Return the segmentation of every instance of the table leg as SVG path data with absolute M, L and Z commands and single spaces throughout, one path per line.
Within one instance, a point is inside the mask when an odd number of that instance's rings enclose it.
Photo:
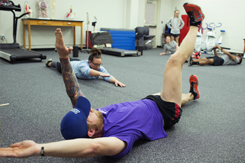
M 81 44 L 80 47 L 82 51 L 83 48 L 83 25 L 81 25 Z
M 76 46 L 76 26 L 74 26 L 74 36 L 73 39 L 74 37 L 73 43 L 74 41 L 74 46 Z
M 26 49 L 26 45 L 25 36 L 25 26 L 23 22 L 22 21 L 23 27 L 23 43 L 24 49 Z
M 28 39 L 29 43 L 29 50 L 31 50 L 31 27 L 29 23 L 28 26 L 28 37 L 29 41 Z

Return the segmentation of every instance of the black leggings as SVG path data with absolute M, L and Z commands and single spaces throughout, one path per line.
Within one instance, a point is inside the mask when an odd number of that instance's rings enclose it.
M 56 68 L 58 72 L 62 73 L 61 70 L 61 66 L 60 62 L 52 62 L 51 65 L 51 67 Z M 76 59 L 70 58 L 70 61 L 82 61 L 80 59 Z

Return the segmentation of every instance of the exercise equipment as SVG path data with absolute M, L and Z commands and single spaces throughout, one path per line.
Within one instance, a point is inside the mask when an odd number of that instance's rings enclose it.
M 93 46 L 99 49 L 100 49 L 103 54 L 108 54 L 120 56 L 132 55 L 136 55 L 138 56 L 142 55 L 142 52 L 135 50 L 135 32 L 134 30 L 120 29 L 105 28 L 101 28 L 99 32 L 95 32 L 95 27 L 97 22 L 97 18 L 95 16 L 95 22 L 91 22 L 94 30 L 91 34 L 90 38 L 92 45 Z M 89 45 L 88 41 L 86 45 Z M 89 40 L 88 37 L 87 40 Z
M 101 28 L 101 32 L 102 31 L 110 33 L 111 39 L 112 37 L 112 42 L 109 43 L 112 45 L 108 45 L 106 42 L 107 46 L 103 48 L 101 48 L 102 53 L 107 54 L 115 55 L 123 57 L 123 56 L 130 55 L 134 55 L 138 56 L 142 55 L 142 52 L 137 50 L 135 50 L 135 30 L 127 29 L 109 28 Z M 109 46 L 111 47 L 108 47 Z
M 212 49 L 216 44 L 220 46 L 221 46 L 222 42 L 223 35 L 225 32 L 225 30 L 220 30 L 220 34 L 218 42 L 216 42 L 216 33 L 215 29 L 221 27 L 222 25 L 222 23 L 218 23 L 217 25 L 213 23 L 207 24 L 206 22 L 207 28 L 205 28 L 209 30 L 209 32 L 207 32 L 206 37 L 205 48 L 203 50 L 207 52 L 213 51 L 212 50 Z M 224 49 L 229 49 L 231 48 L 221 47 Z
M 86 48 L 88 48 L 81 51 L 89 53 L 88 46 L 89 48 L 90 44 L 89 39 L 91 42 L 92 46 L 97 48 L 100 49 L 103 54 L 108 54 L 120 56 L 133 55 L 138 55 L 136 56 L 142 55 L 142 52 L 135 50 L 135 30 L 119 29 L 105 28 L 101 28 L 101 31 L 97 32 L 95 32 L 95 27 L 97 22 L 97 18 L 95 17 L 94 16 L 95 20 L 96 21 L 92 22 L 93 30 L 91 34 L 89 33 L 88 28 L 89 23 L 90 25 L 89 16 L 87 12 L 87 21 L 86 42 Z
M 113 48 L 111 47 L 111 43 L 113 43 L 111 35 L 111 33 L 107 31 L 99 31 L 101 32 L 96 32 L 91 34 L 91 42 L 93 46 L 99 49 L 100 49 L 103 54 L 108 54 L 120 56 L 122 57 L 128 55 L 135 55 L 140 56 L 142 53 L 140 51 L 134 50 L 128 50 L 117 48 Z M 106 48 L 105 46 L 106 44 Z
M 135 30 L 136 34 L 135 39 L 137 42 L 137 46 L 138 50 L 141 50 L 141 47 L 143 50 L 152 49 L 153 47 L 152 41 L 153 43 L 153 38 L 155 38 L 155 35 L 149 35 L 149 27 L 136 27 Z
M 0 1 L 0 10 L 7 11 L 11 11 L 13 14 L 13 40 L 14 40 L 12 44 L 6 43 L 4 43 L 0 44 L 0 57 L 7 60 L 11 62 L 23 60 L 31 59 L 35 58 L 46 59 L 46 56 L 44 56 L 41 54 L 36 52 L 23 49 L 22 50 L 17 42 L 16 44 L 17 25 L 18 19 L 30 13 L 24 13 L 18 17 L 17 18 L 14 11 L 21 11 L 20 3 L 19 5 L 15 5 L 12 1 Z
M 143 54 L 139 51 L 135 50 L 128 50 L 115 48 L 107 47 L 102 47 L 104 48 L 100 48 L 101 52 L 104 54 L 108 54 L 120 56 L 122 57 L 128 55 L 134 55 L 139 56 Z

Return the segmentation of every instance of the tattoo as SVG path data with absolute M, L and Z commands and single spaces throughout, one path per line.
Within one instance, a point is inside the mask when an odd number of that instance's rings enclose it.
M 73 107 L 75 107 L 77 100 L 78 97 L 83 95 L 79 87 L 79 86 L 78 82 L 71 65 L 70 62 L 69 58 L 65 59 L 60 59 L 61 69 L 62 74 L 66 89 L 67 95 L 70 97 Z

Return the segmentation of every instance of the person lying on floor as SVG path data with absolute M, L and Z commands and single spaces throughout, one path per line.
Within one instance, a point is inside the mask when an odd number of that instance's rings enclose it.
M 220 47 L 221 46 L 215 45 L 213 49 L 214 51 L 214 57 L 208 57 L 196 59 L 193 59 L 191 56 L 188 60 L 188 64 L 189 66 L 196 65 L 212 65 L 216 66 L 225 65 L 234 65 L 241 64 L 242 62 L 242 56 L 240 55 L 233 55 L 228 52 Z M 218 55 L 216 51 L 216 49 L 221 49 L 219 50 L 225 54 L 226 55 L 220 56 Z
M 42 144 L 38 144 L 30 140 L 13 144 L 8 148 L 0 148 L 0 157 L 15 157 L 19 158 L 35 156 L 72 157 L 78 157 L 85 158 L 99 155 L 108 156 L 115 158 L 119 158 L 125 156 L 132 149 L 134 142 L 139 139 L 154 140 L 166 137 L 165 128 L 169 128 L 178 123 L 182 114 L 181 106 L 192 100 L 200 99 L 200 94 L 198 90 L 198 80 L 195 75 L 191 75 L 189 80 L 190 84 L 190 93 L 186 94 L 182 94 L 182 69 L 185 61 L 191 55 L 194 48 L 197 32 L 201 22 L 205 17 L 198 6 L 192 4 L 184 3 L 184 7 L 190 19 L 190 28 L 180 47 L 169 59 L 164 69 L 163 86 L 161 92 L 157 94 L 148 96 L 140 100 L 114 104 L 101 108 L 95 110 L 91 108 L 90 102 L 85 98 L 80 89 L 69 59 L 69 55 L 71 52 L 71 48 L 66 48 L 64 42 L 61 29 L 56 29 L 56 47 L 59 55 L 62 73 L 67 93 L 71 101 L 73 108 L 63 118 L 61 122 L 61 130 L 62 136 L 67 140 Z
M 82 79 L 98 79 L 100 75 L 104 80 L 115 84 L 115 86 L 125 87 L 126 85 L 116 79 L 115 77 L 111 76 L 101 64 L 102 60 L 101 50 L 96 48 L 92 48 L 90 52 L 90 56 L 89 56 L 88 60 L 70 59 L 72 67 L 74 71 L 77 78 Z M 61 70 L 61 66 L 60 62 L 53 62 L 52 59 L 48 59 L 45 64 L 48 67 L 52 68 L 56 68 L 58 72 L 62 73 Z

